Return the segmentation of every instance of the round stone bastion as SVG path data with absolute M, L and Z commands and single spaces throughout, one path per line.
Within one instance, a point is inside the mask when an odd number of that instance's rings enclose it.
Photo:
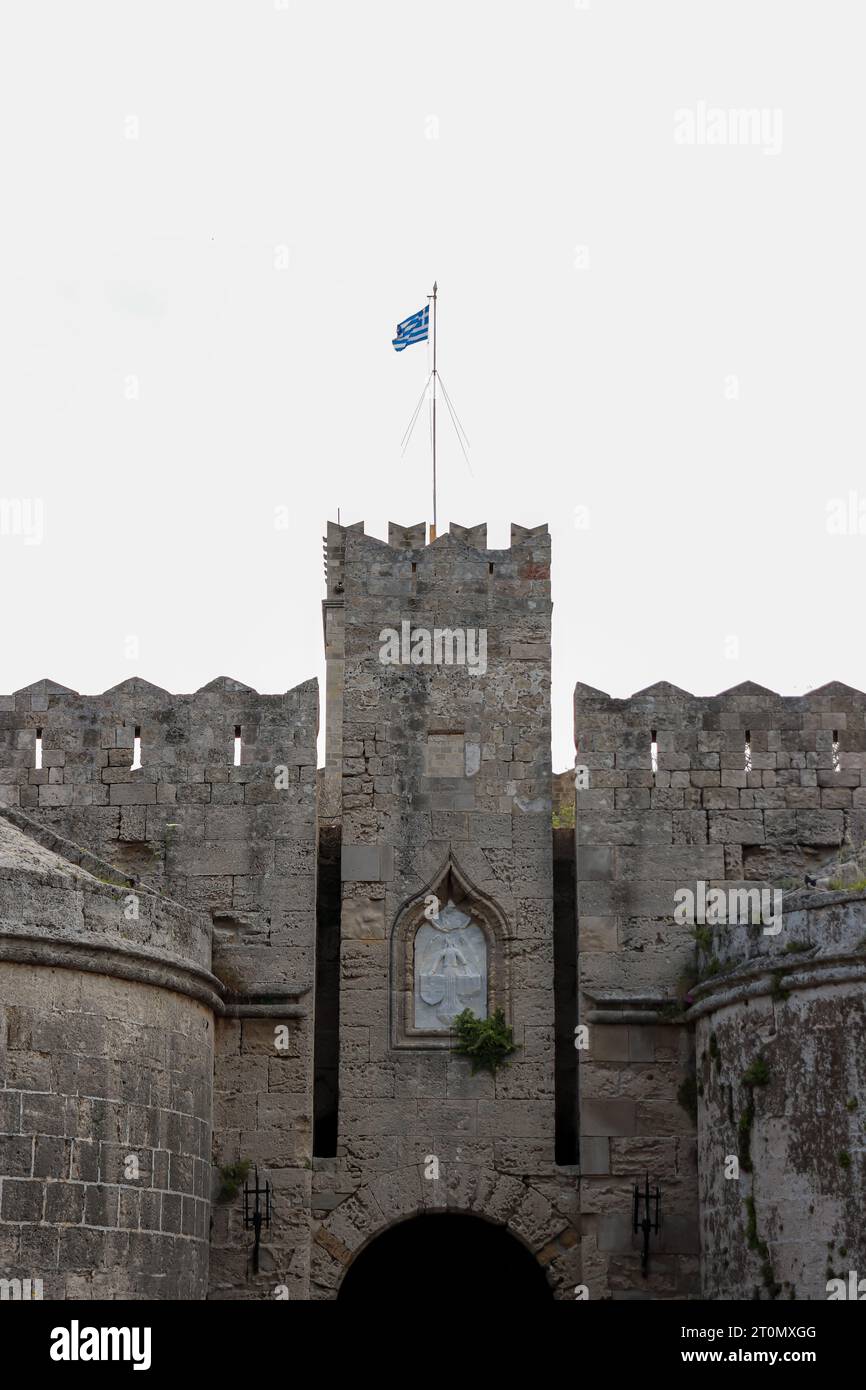
M 707 927 L 698 931 L 700 977 L 687 1018 L 695 1024 L 702 1291 L 707 1299 L 812 1300 L 840 1297 L 838 1280 L 850 1289 L 852 1271 L 866 1279 L 866 1225 L 863 1215 L 866 1192 L 866 895 L 861 891 L 802 891 L 784 895 L 780 914 L 755 923 Z
M 126 880 L 82 853 L 76 864 L 0 816 L 0 1282 L 5 1297 L 113 1299 L 201 1299 L 207 1294 L 214 1013 L 219 1007 L 219 985 L 211 974 L 210 919 Z

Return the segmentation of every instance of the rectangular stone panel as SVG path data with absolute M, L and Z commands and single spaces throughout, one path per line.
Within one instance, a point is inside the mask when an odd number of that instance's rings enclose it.
M 433 778 L 459 778 L 465 775 L 464 735 L 460 733 L 440 733 L 428 735 L 424 751 L 425 755 L 425 776 Z

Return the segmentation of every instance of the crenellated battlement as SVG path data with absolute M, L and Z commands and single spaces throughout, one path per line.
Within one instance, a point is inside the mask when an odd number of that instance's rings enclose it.
M 382 631 L 401 632 L 405 623 L 435 635 L 435 631 L 484 634 L 488 692 L 495 692 L 502 681 L 522 681 L 538 701 L 550 675 L 550 536 L 546 525 L 530 529 L 512 523 L 510 548 L 486 549 L 487 529 L 484 523 L 470 527 L 457 525 L 428 543 L 424 523 L 406 527 L 389 522 L 387 542 L 366 534 L 363 521 L 346 527 L 329 522 L 325 541 L 327 596 L 322 603 L 327 669 L 327 746 L 322 801 L 326 820 L 339 817 L 345 696 L 363 705 L 381 675 Z M 431 682 L 441 687 L 433 702 L 451 711 L 449 718 L 458 719 L 453 668 L 434 665 L 428 669 Z M 425 683 L 420 663 L 412 663 L 420 692 Z M 493 699 L 476 688 L 473 698 Z M 473 694 L 467 687 L 458 698 Z
M 584 770 L 576 792 L 576 816 L 580 1015 L 590 1027 L 590 1049 L 581 1062 L 581 1126 L 584 1186 L 599 1214 L 597 1236 L 584 1240 L 584 1271 L 616 1288 L 632 1258 L 630 1235 L 618 1226 L 616 1183 L 626 1186 L 634 1153 L 667 1151 L 667 1225 L 681 1297 L 695 1281 L 698 1225 L 704 1220 L 704 1284 L 733 1298 L 753 1282 L 748 1249 L 739 1238 L 744 1200 L 735 1183 L 725 1182 L 719 1154 L 737 1153 L 736 1120 L 730 1122 L 732 1088 L 769 1038 L 779 1073 L 779 1098 L 797 1092 L 803 1051 L 801 1034 L 774 1016 L 786 994 L 769 967 L 831 994 L 814 1002 L 816 1022 L 805 1031 L 813 1036 L 833 1018 L 827 1044 L 836 1047 L 849 1027 L 843 995 L 855 966 L 829 961 L 824 974 L 803 977 L 804 961 L 815 945 L 826 947 L 830 938 L 818 923 L 808 930 L 793 891 L 831 859 L 858 850 L 866 838 L 866 694 L 835 681 L 800 696 L 785 696 L 749 681 L 705 698 L 660 681 L 622 700 L 587 685 L 577 685 L 574 698 L 576 762 Z M 786 904 L 765 935 L 766 922 L 717 927 L 698 912 L 691 924 L 676 916 L 677 901 L 757 901 L 770 884 Z M 711 1116 L 701 1130 L 700 1189 L 694 1175 L 692 1123 L 682 1098 L 695 1083 L 694 1054 L 682 1019 L 699 1020 L 700 1087 Z M 761 956 L 742 983 L 745 1017 L 732 994 L 726 964 L 747 939 Z M 724 1087 L 709 1062 L 702 1012 L 728 1008 L 732 1015 L 717 1030 Z M 839 894 L 823 925 L 845 908 L 848 951 L 862 935 L 862 904 Z M 792 1287 L 818 1288 L 814 1271 L 804 1282 L 796 1260 L 784 1266 Z M 717 1257 L 714 1242 L 722 1223 L 737 1260 Z M 631 1088 L 633 1068 L 653 1063 L 641 1089 Z M 797 1132 L 806 1133 L 812 1123 L 808 1105 L 798 1119 Z M 860 1084 L 852 1077 L 845 1094 L 857 1095 Z M 784 1190 L 778 1173 L 768 1190 Z M 777 1129 L 772 1129 L 773 1152 L 780 1147 Z
M 621 700 L 582 684 L 575 690 L 575 733 L 578 762 L 589 769 L 589 788 L 577 794 L 584 816 L 642 818 L 646 834 L 653 825 L 667 839 L 667 817 L 674 815 L 670 836 L 687 835 L 709 844 L 726 845 L 730 864 L 744 853 L 757 878 L 773 879 L 784 873 L 786 859 L 797 873 L 803 866 L 803 845 L 816 855 L 849 841 L 860 844 L 866 836 L 866 694 L 835 681 L 800 696 L 785 696 L 748 682 L 711 697 L 699 697 L 662 682 Z
M 248 780 L 244 768 L 286 760 L 315 762 L 314 746 L 318 727 L 318 691 L 314 679 L 281 694 L 263 695 L 233 678 L 220 677 L 190 694 L 174 694 L 135 676 L 97 695 L 82 694 L 44 679 L 0 699 L 0 803 L 26 807 L 76 805 L 147 804 L 160 799 L 154 794 L 139 797 L 112 795 L 110 786 L 204 781 L 203 768 L 231 769 L 234 781 Z M 140 739 L 141 768 L 132 770 L 135 739 Z M 234 768 L 235 738 L 241 738 L 241 767 Z M 37 738 L 41 744 L 41 769 L 35 765 Z M 288 757 L 302 747 L 310 758 Z
M 468 564 L 476 554 L 478 566 L 493 564 L 501 578 L 516 578 L 521 565 L 532 563 L 547 567 L 549 575 L 550 537 L 546 523 L 531 529 L 512 522 L 509 548 L 490 550 L 487 546 L 487 523 L 466 527 L 452 522 L 449 530 L 428 541 L 426 522 L 405 526 L 389 521 L 387 542 L 366 534 L 362 521 L 345 527 L 329 521 L 323 542 L 327 601 L 340 601 L 343 593 L 347 547 L 351 540 L 358 553 L 369 556 L 371 563 L 381 565 L 403 561 L 409 566 L 430 561 L 438 561 L 449 554 L 461 556 Z
M 281 694 L 262 695 L 231 677 L 219 677 L 192 694 L 173 694 L 134 676 L 100 695 L 83 695 L 45 679 L 0 699 L 0 804 L 23 812 L 130 876 L 155 883 L 184 900 L 228 910 L 242 883 L 274 869 L 274 839 L 289 833 L 288 825 L 314 827 L 319 688 L 313 679 Z M 275 768 L 285 768 L 279 789 L 275 784 Z
M 277 1272 L 292 1299 L 328 1299 L 358 1272 L 368 1244 L 426 1209 L 426 1164 L 436 1155 L 452 1210 L 503 1222 L 534 1253 L 559 1299 L 585 1284 L 592 1298 L 742 1296 L 756 1287 L 822 1298 L 826 1249 L 838 1243 L 862 1264 L 857 1188 L 864 1062 L 850 1042 L 862 1030 L 866 848 L 866 693 L 836 682 L 790 697 L 748 681 L 706 697 L 661 680 L 622 699 L 581 683 L 574 694 L 577 775 L 551 775 L 551 540 L 547 528 L 512 525 L 509 546 L 490 550 L 486 524 L 457 525 L 430 541 L 426 524 L 390 525 L 384 541 L 357 524 L 327 526 L 325 556 L 326 768 L 317 771 L 318 683 L 266 695 L 227 675 L 179 695 L 135 675 L 98 694 L 83 694 L 46 678 L 0 698 L 0 1021 L 13 1169 L 2 1175 L 1 1239 L 27 1225 L 52 1228 L 51 1296 L 164 1296 L 197 1297 L 270 1297 Z M 255 1165 L 273 1194 L 267 1261 L 255 1272 L 237 1205 L 210 1200 L 212 1175 L 242 1161 Z M 500 1011 L 516 1046 L 492 1073 L 475 1073 L 453 1044 L 454 1021 L 467 1007 L 483 1020 Z M 648 1174 L 663 1189 L 664 1231 L 642 1271 L 630 1215 L 633 1181 Z M 120 1165 L 141 1152 L 141 1184 L 133 1188 Z M 730 1154 L 744 1160 L 738 1184 L 723 1171 Z M 760 1231 L 760 1248 L 741 1238 L 747 1220 Z M 73 1158 L 55 1144 L 62 1133 L 81 1149 Z M 80 1227 L 93 1239 L 78 1270 Z
M 158 1288 L 171 1268 L 170 1289 L 197 1298 L 206 1292 L 208 1255 L 218 1285 L 238 1266 L 240 1237 L 221 1207 L 210 1217 L 211 1159 L 217 1166 L 244 1157 L 269 1163 L 272 1184 L 287 1180 L 309 1189 L 315 962 L 318 686 L 313 679 L 283 693 L 263 695 L 237 679 L 222 675 L 191 694 L 174 694 L 135 676 L 97 695 L 81 694 L 46 678 L 0 699 L 0 832 L 18 864 L 30 860 L 78 865 L 64 871 L 76 887 L 60 904 L 51 875 L 12 873 L 0 928 L 0 1013 L 24 994 L 35 1057 L 26 1067 L 54 1068 L 41 1085 L 80 1113 L 81 1134 L 90 1142 L 89 1102 L 77 1101 L 79 1080 L 118 1107 L 134 1098 L 144 1183 L 132 1202 L 118 1193 L 115 1158 L 102 1146 L 98 1179 L 86 1196 L 85 1224 L 119 1231 L 131 1247 L 149 1240 L 137 1229 L 160 1232 L 143 1273 L 141 1249 L 129 1270 L 108 1241 L 93 1255 L 93 1289 Z M 272 1017 L 290 1030 L 290 1043 L 262 1067 L 260 1029 L 273 1033 Z M 52 1277 L 61 1291 L 76 1286 L 62 1248 Z M 270 1234 L 276 1248 L 296 1248 L 296 1229 L 280 1222 Z M 160 1051 L 158 1067 L 138 1047 L 145 1027 Z M 292 1275 L 298 1298 L 305 1292 L 306 1269 Z M 48 1009 L 64 1014 L 63 1026 L 42 1016 Z M 274 1097 L 292 1094 L 292 1114 Z M 220 1118 L 211 1152 L 211 1114 Z M 25 1144 L 34 1147 L 25 1107 Z M 107 1080 L 103 1057 L 116 1059 Z

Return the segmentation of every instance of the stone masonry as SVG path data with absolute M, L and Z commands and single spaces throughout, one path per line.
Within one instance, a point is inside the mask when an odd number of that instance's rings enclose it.
M 551 775 L 550 535 L 513 524 L 509 548 L 489 550 L 485 526 L 456 526 L 428 544 L 425 525 L 390 525 L 387 544 L 355 524 L 326 529 L 324 766 L 317 770 L 319 698 L 315 680 L 266 696 L 227 676 L 181 696 L 135 678 L 94 696 L 43 679 L 0 700 L 0 1298 L 37 1279 L 46 1298 L 335 1300 L 397 1228 L 488 1231 L 492 1223 L 555 1299 L 826 1298 L 827 1281 L 866 1264 L 861 1221 L 866 1161 L 863 1042 L 866 962 L 866 695 L 835 683 L 793 699 L 748 683 L 704 699 L 662 682 L 623 700 L 578 684 L 573 705 L 577 771 Z M 678 918 L 678 895 L 779 893 L 780 927 Z M 476 1072 L 454 1046 L 465 1009 L 483 1021 L 500 1012 L 516 1048 L 495 1071 Z M 632 1188 L 647 1178 L 662 1189 L 663 1223 L 644 1272 L 632 1223 Z M 272 1217 L 255 1263 L 240 1190 L 256 1177 L 270 1187 Z
M 214 1118 L 213 1165 L 204 1198 L 221 1187 L 219 1169 L 242 1160 L 267 1168 L 277 1201 L 259 1281 L 249 1276 L 249 1245 L 238 1203 L 215 1203 L 210 1230 L 210 1296 L 260 1296 L 260 1285 L 282 1284 L 293 1298 L 306 1296 L 312 1142 L 313 986 L 315 959 L 317 686 L 311 681 L 283 695 L 262 696 L 232 679 L 220 678 L 193 695 L 176 696 L 135 678 L 100 696 L 85 697 L 47 680 L 0 700 L 0 788 L 10 816 L 86 864 L 98 855 L 136 887 L 183 905 L 207 920 L 208 966 L 213 945 L 214 1015 L 207 1045 L 215 1051 L 207 1103 L 207 1124 Z M 110 1060 L 118 1067 L 135 1058 L 135 1032 L 131 1029 Z M 130 952 L 141 939 L 140 926 L 124 930 Z M 132 769 L 136 735 L 140 740 L 142 767 Z M 34 766 L 36 737 L 42 741 L 42 769 Z M 241 765 L 233 765 L 236 730 L 240 739 Z M 286 1028 L 275 1048 L 276 1027 Z
M 699 991 L 697 970 L 719 972 L 718 947 L 696 959 L 695 930 L 674 923 L 674 893 L 681 888 L 748 888 L 796 883 L 845 845 L 861 846 L 866 838 L 866 696 L 836 683 L 799 698 L 785 698 L 750 683 L 705 700 L 663 682 L 622 701 L 582 685 L 574 695 L 577 760 L 589 770 L 589 788 L 577 792 L 577 866 L 581 1020 L 589 1025 L 589 1047 L 581 1066 L 583 1274 L 593 1296 L 626 1296 L 640 1286 L 627 1197 L 632 1183 L 647 1171 L 663 1183 L 666 1221 L 646 1286 L 654 1297 L 683 1297 L 697 1289 L 699 1186 L 694 1115 L 680 1097 L 684 1083 L 696 1084 L 692 1022 L 707 1007 L 688 1009 Z M 815 1131 L 826 1123 L 823 1105 L 799 1115 L 799 1151 L 791 1144 L 787 1183 L 802 1220 L 820 1189 L 808 1155 Z M 700 1177 L 717 1195 L 725 1188 L 739 1215 L 746 1209 L 720 1174 L 719 1130 L 711 1128 L 704 1135 L 702 1157 L 714 1165 Z M 709 1216 L 704 1212 L 704 1286 L 721 1287 Z M 754 1026 L 754 1005 L 743 1018 L 744 998 L 728 1016 L 728 1028 L 740 1033 Z M 785 914 L 779 952 L 796 939 L 796 916 Z M 791 1077 L 798 1045 L 791 1037 L 778 1045 Z M 846 1178 L 863 1194 L 862 1138 L 856 1165 Z M 751 1297 L 754 1280 L 741 1269 L 740 1297 Z M 840 1030 L 833 1049 L 851 1047 L 851 1035 Z M 777 1191 L 785 1189 L 784 1173 L 776 1170 Z M 862 900 L 852 911 L 863 924 Z M 728 1047 L 725 1070 L 736 1067 Z M 732 1223 L 725 1243 L 737 1243 Z
M 5 1278 L 42 1280 L 44 1298 L 202 1298 L 207 1291 L 214 1008 L 218 983 L 210 974 L 210 923 L 203 915 L 142 890 L 135 893 L 136 920 L 128 920 L 130 885 L 110 885 L 39 844 L 6 820 L 0 819 L 0 1224 L 0 1272 Z
M 546 1262 L 555 1287 L 575 1282 L 576 1184 L 554 1165 L 553 1056 L 553 944 L 549 672 L 550 644 L 549 535 L 513 526 L 510 551 L 487 550 L 485 527 L 458 528 L 425 546 L 425 528 L 390 526 L 387 546 L 357 528 L 329 528 L 326 631 L 339 632 L 339 666 L 327 703 L 342 767 L 342 923 L 340 1007 L 339 1142 L 336 1159 L 317 1162 L 315 1201 L 328 1211 L 314 1240 L 311 1275 L 316 1296 L 332 1297 L 347 1261 L 369 1239 L 392 1222 L 431 1208 L 475 1212 L 503 1222 Z M 503 1008 L 519 1048 L 514 1061 L 496 1074 L 470 1075 L 469 1060 L 453 1055 L 449 1036 L 416 1038 L 407 1015 L 411 997 L 411 945 L 430 893 L 474 912 L 489 934 L 490 1001 Z M 445 664 L 382 664 L 382 632 L 412 629 L 486 631 L 487 655 L 484 673 Z M 440 1178 L 427 1181 L 423 1170 L 429 1156 L 438 1160 Z

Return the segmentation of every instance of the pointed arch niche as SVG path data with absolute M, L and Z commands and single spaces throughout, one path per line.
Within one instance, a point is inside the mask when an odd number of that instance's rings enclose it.
M 511 1005 L 506 946 L 509 934 L 506 919 L 494 901 L 476 889 L 451 856 L 423 891 L 407 901 L 398 913 L 391 934 L 391 1043 L 396 1049 L 449 1049 L 452 1044 L 451 1020 L 466 1007 L 482 1018 L 501 1008 L 510 1024 Z

